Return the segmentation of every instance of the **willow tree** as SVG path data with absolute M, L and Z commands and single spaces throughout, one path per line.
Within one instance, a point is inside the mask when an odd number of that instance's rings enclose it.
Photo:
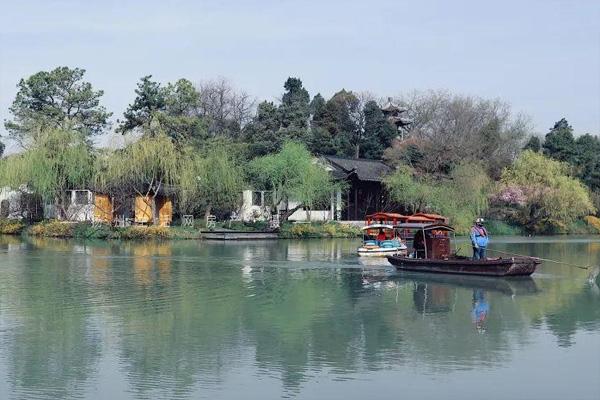
M 505 191 L 519 189 L 525 198 L 516 206 L 518 210 L 517 218 L 519 222 L 532 231 L 545 231 L 557 229 L 562 230 L 574 221 L 595 211 L 588 189 L 578 180 L 570 176 L 570 167 L 565 163 L 550 159 L 541 154 L 525 150 L 512 166 L 504 171 L 501 179 Z
M 94 154 L 81 133 L 73 130 L 54 129 L 42 132 L 33 146 L 24 152 L 3 159 L 0 170 L 0 186 L 7 186 L 17 190 L 29 191 L 39 195 L 47 202 L 54 202 L 56 209 L 57 217 L 62 218 L 66 216 L 67 196 L 66 190 L 84 188 L 88 186 L 92 178 Z
M 188 157 L 182 157 L 183 163 L 179 177 L 181 207 L 188 212 L 193 212 L 203 208 L 206 218 L 215 210 L 227 212 L 239 206 L 241 194 L 245 187 L 245 175 L 243 167 L 239 164 L 231 148 L 222 144 L 207 147 L 200 153 L 190 153 Z
M 454 226 L 461 232 L 468 230 L 469 226 L 476 217 L 485 214 L 488 208 L 488 199 L 492 186 L 491 181 L 484 169 L 474 164 L 460 163 L 451 172 L 449 178 L 416 177 L 413 169 L 407 166 L 401 166 L 392 174 L 385 178 L 384 183 L 392 199 L 406 210 L 410 212 L 425 211 L 432 211 L 445 215 L 450 218 Z
M 117 199 L 126 199 L 133 194 L 141 196 L 147 199 L 152 209 L 153 221 L 156 225 L 158 221 L 155 199 L 160 193 L 174 191 L 173 187 L 177 181 L 177 177 L 180 172 L 179 154 L 173 140 L 162 133 L 155 136 L 145 136 L 123 148 L 102 156 L 98 160 L 96 164 L 95 187 Z
M 273 191 L 273 206 L 287 205 L 291 202 L 296 202 L 295 206 L 286 210 L 282 217 L 283 222 L 297 210 L 303 207 L 310 209 L 324 204 L 330 199 L 332 194 L 340 185 L 334 181 L 329 172 L 317 162 L 304 145 L 296 142 L 287 142 L 279 152 L 271 155 L 261 157 L 254 160 L 251 165 L 251 171 L 255 185 L 261 188 Z

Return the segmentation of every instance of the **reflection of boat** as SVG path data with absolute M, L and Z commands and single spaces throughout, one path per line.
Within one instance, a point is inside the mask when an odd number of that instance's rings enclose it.
M 449 232 L 455 232 L 453 228 L 447 225 L 438 223 L 403 223 L 395 226 L 396 229 L 413 229 L 417 230 L 414 241 L 415 250 L 412 257 L 400 256 L 388 256 L 388 261 L 399 270 L 466 275 L 503 276 L 524 276 L 531 275 L 542 261 L 538 258 L 530 257 L 491 258 L 476 260 L 450 253 L 450 241 Z
M 393 225 L 381 224 L 372 224 L 363 227 L 363 243 L 357 250 L 357 254 L 360 256 L 377 257 L 384 257 L 390 255 L 406 255 L 407 247 L 401 240 Z
M 445 313 L 451 311 L 452 305 L 453 291 L 449 286 L 443 285 L 430 285 L 426 283 L 416 282 L 413 291 L 413 302 L 418 312 L 423 313 Z
M 359 257 L 358 260 L 358 264 L 359 264 L 366 268 L 388 269 L 389 271 L 390 266 L 386 258 L 382 257 Z
M 412 281 L 416 284 L 433 284 L 460 287 L 470 289 L 481 289 L 492 292 L 499 292 L 508 295 L 525 295 L 534 294 L 538 292 L 537 286 L 532 278 L 528 276 L 516 278 L 503 278 L 480 276 L 475 275 L 467 276 L 443 274 L 425 274 L 401 271 L 397 276 L 399 278 Z

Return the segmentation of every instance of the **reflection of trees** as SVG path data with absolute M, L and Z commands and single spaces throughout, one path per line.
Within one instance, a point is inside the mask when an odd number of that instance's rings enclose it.
M 572 337 L 578 330 L 597 331 L 600 327 L 600 296 L 598 292 L 598 288 L 589 284 L 584 287 L 581 292 L 569 298 L 567 304 L 557 312 L 547 315 L 545 319 L 551 331 L 558 337 L 559 345 L 564 346 L 570 346 L 572 343 Z
M 84 383 L 93 373 L 100 354 L 100 335 L 97 329 L 92 328 L 92 313 L 89 298 L 89 290 L 78 257 L 69 257 L 50 251 L 38 251 L 33 254 L 33 259 L 27 260 L 9 273 L 16 273 L 12 278 L 19 291 L 9 290 L 19 298 L 12 298 L 14 316 L 16 325 L 8 333 L 9 380 L 15 393 L 23 393 L 23 398 L 30 398 L 32 394 L 38 392 L 50 397 L 62 398 L 84 394 Z M 5 268 L 1 270 L 0 280 L 5 280 L 8 273 Z
M 571 346 L 572 335 L 579 329 L 596 329 L 600 324 L 600 299 L 593 286 L 586 283 L 590 271 L 569 266 L 546 262 L 539 268 L 539 272 L 552 279 L 540 279 L 536 281 L 542 295 L 533 297 L 527 302 L 520 305 L 521 309 L 535 324 L 547 323 L 551 331 L 558 337 L 560 346 Z M 560 260 L 578 265 L 600 265 L 600 248 L 598 243 L 582 241 L 563 241 L 548 241 L 521 243 L 511 243 L 509 248 L 506 244 L 495 246 L 499 249 L 524 254 L 532 254 L 555 260 Z
M 73 242 L 30 241 L 33 258 L 23 258 L 19 252 L 9 254 L 20 266 L 0 269 L 0 303 L 19 323 L 4 333 L 10 358 L 9 379 L 17 392 L 40 391 L 55 387 L 56 398 L 80 395 L 92 370 L 97 366 L 102 337 L 116 347 L 120 365 L 135 394 L 160 398 L 184 396 L 199 387 L 217 385 L 226 381 L 227 374 L 240 367 L 270 375 L 279 374 L 284 389 L 294 395 L 313 375 L 324 371 L 335 375 L 413 365 L 443 372 L 501 364 L 510 358 L 512 350 L 527 343 L 532 323 L 545 320 L 552 331 L 567 344 L 575 330 L 598 329 L 600 318 L 599 296 L 588 286 L 582 290 L 578 277 L 563 279 L 509 281 L 399 275 L 390 278 L 388 270 L 367 271 L 348 268 L 336 257 L 353 252 L 353 242 L 318 241 L 211 244 L 193 241 L 179 242 L 83 243 L 74 247 Z M 483 335 L 473 328 L 473 291 L 482 289 L 490 306 Z M 106 336 L 100 337 L 92 322 L 102 326 Z
M 209 258 L 174 261 L 164 257 L 167 250 L 158 245 L 150 248 L 134 244 L 128 250 L 137 257 L 125 259 L 134 269 L 113 266 L 114 282 L 118 282 L 119 287 L 111 287 L 109 292 L 121 294 L 115 300 L 115 312 L 119 321 L 121 358 L 126 367 L 130 382 L 138 393 L 161 393 L 161 397 L 188 392 L 196 383 L 207 384 L 221 381 L 223 372 L 235 366 L 234 359 L 239 354 L 240 344 L 239 322 L 241 306 L 244 294 L 239 266 Z M 175 245 L 170 251 L 174 260 L 183 255 Z M 124 276 L 133 273 L 133 278 Z M 173 383 L 165 386 L 165 381 Z

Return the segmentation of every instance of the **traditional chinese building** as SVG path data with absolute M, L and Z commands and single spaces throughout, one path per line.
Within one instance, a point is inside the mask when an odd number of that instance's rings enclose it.
M 381 109 L 384 115 L 388 120 L 391 123 L 395 126 L 398 132 L 398 136 L 403 140 L 408 127 L 411 123 L 411 121 L 406 114 L 407 110 L 406 108 L 403 108 L 397 105 L 392 102 L 392 98 L 388 98 L 387 104 L 383 107 Z
M 332 156 L 324 156 L 323 159 L 335 178 L 346 182 L 346 187 L 341 196 L 342 203 L 340 220 L 364 220 L 365 216 L 386 209 L 387 200 L 383 185 L 383 180 L 385 176 L 392 172 L 392 169 L 381 161 L 375 160 L 347 158 Z

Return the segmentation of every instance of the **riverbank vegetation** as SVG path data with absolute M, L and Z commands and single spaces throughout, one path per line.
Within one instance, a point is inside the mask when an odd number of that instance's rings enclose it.
M 422 211 L 446 214 L 462 233 L 466 231 L 476 216 L 485 216 L 502 232 L 561 233 L 595 231 L 600 203 L 600 139 L 590 134 L 575 136 L 572 127 L 563 118 L 543 137 L 534 135 L 526 117 L 514 114 L 507 103 L 438 91 L 413 92 L 391 99 L 401 116 L 399 126 L 385 112 L 384 101 L 371 93 L 340 90 L 328 99 L 317 92 L 312 98 L 298 77 L 286 79 L 280 103 L 264 101 L 256 105 L 254 98 L 223 80 L 193 83 L 185 79 L 163 84 L 146 75 L 138 83 L 132 101 L 114 126 L 109 122 L 112 115 L 101 103 L 103 92 L 84 80 L 85 70 L 64 67 L 41 72 L 19 81 L 17 96 L 10 108 L 12 118 L 4 122 L 10 138 L 22 151 L 0 159 L 0 186 L 34 193 L 55 206 L 56 217 L 65 219 L 69 189 L 90 189 L 118 198 L 132 193 L 151 198 L 165 193 L 175 198 L 175 215 L 190 214 L 202 220 L 211 213 L 224 221 L 239 204 L 242 189 L 268 190 L 270 206 L 289 201 L 294 205 L 281 215 L 283 235 L 313 236 L 346 235 L 345 228 L 331 224 L 314 225 L 286 225 L 287 218 L 297 209 L 314 210 L 327 205 L 333 191 L 344 188 L 313 157 L 320 155 L 382 159 L 395 170 L 385 180 L 389 210 L 404 213 Z M 144 228 L 93 232 L 83 229 L 82 236 L 131 237 L 151 234 Z M 96 136 L 112 130 L 125 138 L 123 146 L 96 147 Z M 65 230 L 78 231 L 78 227 L 55 226 L 51 222 L 28 229 L 51 236 Z M 23 230 L 3 221 L 2 230 Z
M 152 226 L 133 226 L 120 228 L 105 224 L 92 224 L 88 222 L 69 222 L 50 220 L 34 224 L 30 226 L 26 227 L 22 224 L 22 229 L 18 232 L 13 233 L 18 234 L 22 233 L 28 236 L 50 237 L 57 238 L 96 239 L 127 240 L 158 239 L 197 239 L 201 238 L 199 231 L 192 228 Z M 10 234 L 2 229 L 2 233 Z
M 327 223 L 312 223 L 284 224 L 280 230 L 280 237 L 289 239 L 300 238 L 356 238 L 362 236 L 362 230 L 356 226 L 345 224 L 341 224 L 334 222 Z

